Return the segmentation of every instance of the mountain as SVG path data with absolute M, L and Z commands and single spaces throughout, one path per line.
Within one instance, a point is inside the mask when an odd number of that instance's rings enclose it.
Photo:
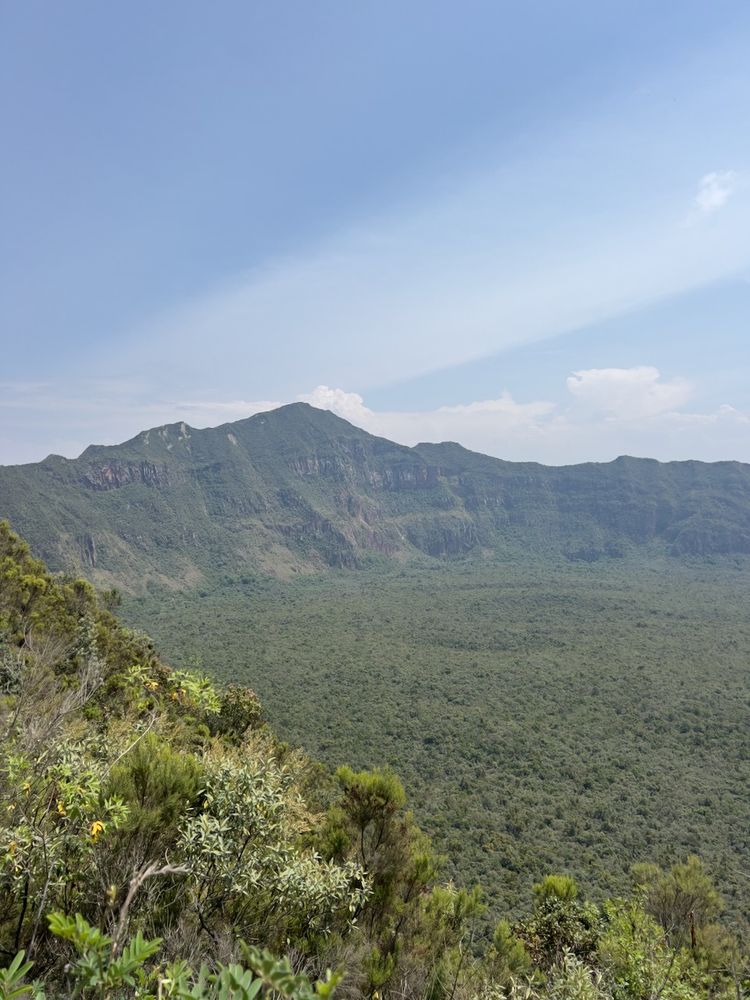
M 491 551 L 511 557 L 541 555 L 589 561 L 622 556 L 639 547 L 676 556 L 750 553 L 750 466 L 741 463 L 659 462 L 623 457 L 609 463 L 559 467 L 507 462 L 473 453 L 454 443 L 422 444 L 409 448 L 369 434 L 329 412 L 298 403 L 204 431 L 178 423 L 148 430 L 118 446 L 90 446 L 75 461 L 52 455 L 38 464 L 0 467 L 0 511 L 53 569 L 82 572 L 101 586 L 117 584 L 136 593 L 151 584 L 184 588 L 224 574 L 267 573 L 283 578 L 328 567 L 353 568 L 378 560 L 463 556 Z

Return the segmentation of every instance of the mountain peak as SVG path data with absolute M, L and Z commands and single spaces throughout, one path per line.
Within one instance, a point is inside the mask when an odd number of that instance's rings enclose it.
M 298 402 L 217 427 L 198 430 L 181 421 L 146 430 L 119 446 L 89 446 L 78 459 L 0 469 L 0 510 L 54 568 L 86 573 L 94 580 L 138 590 L 152 581 L 169 586 L 186 586 L 217 573 L 264 572 L 277 575 L 355 567 L 370 559 L 479 557 L 490 552 L 588 561 L 621 557 L 641 546 L 663 554 L 719 555 L 750 552 L 750 465 L 668 463 L 624 457 L 610 463 L 560 467 L 508 462 L 472 452 L 454 442 L 407 447 L 370 434 L 329 411 Z

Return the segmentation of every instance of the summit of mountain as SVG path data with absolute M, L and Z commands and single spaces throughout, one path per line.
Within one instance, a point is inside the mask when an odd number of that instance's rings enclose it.
M 116 446 L 90 445 L 76 460 L 52 456 L 38 463 L 0 468 L 0 511 L 54 569 L 86 574 L 100 586 L 115 584 L 133 592 L 154 584 L 182 588 L 219 575 L 263 573 L 283 577 L 335 568 L 353 568 L 379 560 L 440 559 L 499 554 L 511 560 L 536 556 L 588 561 L 618 557 L 642 549 L 683 557 L 750 553 L 750 466 L 739 463 L 662 462 L 623 456 L 612 462 L 556 467 L 506 461 L 475 453 L 454 442 L 407 447 L 372 435 L 330 412 L 300 402 L 212 428 L 195 429 L 183 421 L 149 429 Z

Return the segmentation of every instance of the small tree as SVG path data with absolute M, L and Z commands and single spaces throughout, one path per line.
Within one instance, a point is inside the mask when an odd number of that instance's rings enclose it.
M 585 961 L 589 959 L 595 951 L 600 930 L 601 919 L 598 907 L 581 899 L 576 881 L 565 875 L 550 875 L 534 887 L 535 902 L 532 916 L 518 925 L 517 933 L 536 963 L 547 969 L 562 962 L 564 954 L 570 954 Z
M 645 909 L 659 922 L 673 946 L 691 945 L 695 950 L 697 943 L 697 931 L 717 918 L 722 909 L 722 900 L 705 871 L 701 860 L 692 854 L 682 863 L 675 864 L 667 873 L 655 865 L 640 864 L 633 867 L 632 871 L 635 883 L 643 888 Z

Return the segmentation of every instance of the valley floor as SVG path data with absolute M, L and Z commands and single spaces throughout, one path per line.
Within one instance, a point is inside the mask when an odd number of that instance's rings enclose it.
M 124 620 L 149 630 L 168 659 L 180 666 L 198 665 L 220 679 L 250 685 L 258 692 L 276 732 L 331 765 L 347 762 L 358 768 L 390 764 L 406 783 L 418 819 L 447 857 L 446 872 L 464 884 L 481 881 L 496 912 L 516 912 L 528 901 L 530 884 L 549 871 L 567 871 L 600 894 L 625 889 L 629 866 L 642 859 L 667 864 L 691 852 L 701 854 L 734 917 L 748 910 L 750 851 L 750 619 L 750 563 L 746 560 L 685 563 L 672 559 L 624 560 L 591 564 L 525 564 L 470 561 L 340 573 L 283 583 L 265 578 L 226 579 L 202 591 L 127 599 Z

